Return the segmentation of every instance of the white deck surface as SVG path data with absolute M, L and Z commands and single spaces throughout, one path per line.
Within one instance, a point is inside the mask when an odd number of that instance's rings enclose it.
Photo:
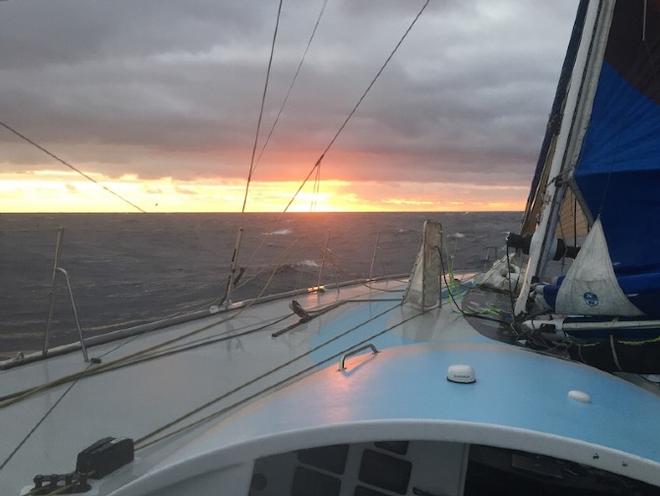
M 371 286 L 396 291 L 384 292 L 359 285 L 296 297 L 305 309 L 346 299 L 359 299 L 363 302 L 347 303 L 275 339 L 270 334 L 298 320 L 295 316 L 258 332 L 119 369 L 56 388 L 0 410 L 0 463 L 8 458 L 17 445 L 24 442 L 0 472 L 0 495 L 12 495 L 31 483 L 33 475 L 73 471 L 77 452 L 104 436 L 139 438 L 202 404 L 310 350 L 317 350 L 190 418 L 190 421 L 238 401 L 364 340 L 392 350 L 372 360 L 384 370 L 381 379 L 357 369 L 355 375 L 346 374 L 346 387 L 355 383 L 356 390 L 346 394 L 325 388 L 324 377 L 337 369 L 335 361 L 323 364 L 324 371 L 302 380 L 298 385 L 264 396 L 247 409 L 239 409 L 188 432 L 138 452 L 136 462 L 98 484 L 96 494 L 108 494 L 131 480 L 172 464 L 184 453 L 187 461 L 234 444 L 273 433 L 326 427 L 324 416 L 291 404 L 300 393 L 327 400 L 318 402 L 319 408 L 345 403 L 358 406 L 360 395 L 374 386 L 386 389 L 396 384 L 400 391 L 380 398 L 374 408 L 352 408 L 345 418 L 359 423 L 419 419 L 423 422 L 448 420 L 486 425 L 506 424 L 516 431 L 526 430 L 578 440 L 586 446 L 598 443 L 603 428 L 602 443 L 612 451 L 623 450 L 644 461 L 654 472 L 647 480 L 659 480 L 660 432 L 653 417 L 660 409 L 660 398 L 615 377 L 583 365 L 570 363 L 497 343 L 477 333 L 446 299 L 442 307 L 420 315 L 418 310 L 399 305 L 403 282 L 374 282 Z M 460 405 L 442 389 L 433 398 L 419 389 L 432 373 L 445 386 L 446 359 L 457 360 L 470 355 L 491 369 L 489 375 L 499 380 L 478 383 L 484 396 L 464 410 L 428 410 L 429 405 Z M 0 372 L 0 395 L 47 382 L 86 368 L 78 352 Z M 227 314 L 218 315 L 92 348 L 90 354 L 107 362 L 223 320 Z M 183 341 L 188 342 L 228 333 L 234 334 L 258 327 L 290 313 L 288 305 L 292 297 L 252 306 L 233 320 L 212 327 Z M 598 419 L 592 430 L 581 428 L 590 424 L 592 418 L 583 411 L 558 408 L 556 401 L 565 402 L 567 390 L 575 385 L 596 391 Z M 418 353 L 430 353 L 421 361 L 396 351 L 416 343 L 427 343 Z M 397 402 L 408 391 L 419 391 L 419 406 L 413 401 Z M 401 362 L 395 369 L 407 368 L 402 375 L 384 365 L 388 359 Z M 411 359 L 429 371 L 408 369 L 402 361 Z M 605 431 L 607 425 L 619 425 L 620 436 Z M 556 398 L 543 396 L 552 380 Z M 503 397 L 507 408 L 492 408 Z M 515 404 L 518 398 L 525 403 L 522 413 Z M 328 340 L 348 331 L 346 335 L 325 345 Z M 432 353 L 445 354 L 431 360 Z M 370 370 L 370 359 L 362 369 Z
M 297 316 L 250 335 L 172 355 L 81 380 L 71 387 L 64 385 L 0 410 L 0 464 L 6 460 L 19 443 L 28 438 L 0 472 L 0 495 L 18 494 L 18 489 L 30 483 L 35 474 L 69 472 L 74 468 L 76 453 L 104 436 L 131 437 L 138 438 L 214 397 L 239 385 L 308 350 L 322 341 L 367 319 L 372 315 L 397 305 L 396 301 L 368 303 L 349 303 L 277 338 L 272 338 L 271 333 L 297 321 Z M 76 352 L 0 372 L 0 396 L 44 383 L 87 368 L 80 353 Z M 102 357 L 104 362 L 119 358 L 225 319 L 226 313 L 90 348 L 90 357 Z M 288 306 L 292 298 L 254 305 L 236 318 L 195 335 L 177 344 L 228 333 L 232 334 L 255 328 L 291 313 Z M 295 297 L 305 308 L 332 303 L 341 298 L 400 298 L 402 293 L 374 291 L 362 286 L 353 286 L 321 293 Z M 319 360 L 324 354 L 322 350 L 297 362 L 227 400 L 235 401 Z M 338 340 L 332 345 L 344 347 L 398 319 L 401 311 L 397 308 L 343 339 Z M 374 283 L 374 287 L 403 287 L 399 282 Z

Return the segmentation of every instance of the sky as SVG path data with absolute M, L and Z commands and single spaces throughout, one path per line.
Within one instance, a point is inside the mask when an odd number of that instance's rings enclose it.
M 11 0 L 0 2 L 0 119 L 149 212 L 196 211 L 240 211 L 279 0 Z M 308 184 L 291 208 L 295 211 L 309 211 L 313 202 L 320 211 L 455 211 L 520 210 L 524 205 L 577 6 L 577 0 L 433 0 L 322 163 L 319 194 Z M 254 173 L 247 211 L 281 211 L 422 5 L 425 0 L 330 0 L 288 103 Z M 127 205 L 0 127 L 0 212 L 59 212 L 132 211 Z M 263 119 L 261 142 L 272 125 L 324 0 L 284 0 Z

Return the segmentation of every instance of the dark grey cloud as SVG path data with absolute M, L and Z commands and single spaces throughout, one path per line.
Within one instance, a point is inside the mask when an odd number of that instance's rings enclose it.
M 276 0 L 148 0 L 89 1 L 85 0 L 0 1 L 0 117 L 73 161 L 86 164 L 86 168 L 113 176 L 131 173 L 144 177 L 208 178 L 245 176 L 277 4 Z M 434 0 L 324 164 L 324 178 L 345 178 L 523 184 L 529 181 L 576 9 L 576 1 Z M 291 99 L 257 174 L 257 179 L 302 178 L 408 24 L 423 1 L 381 0 L 331 0 Z M 285 0 L 264 123 L 268 130 L 296 67 L 322 0 Z M 1 131 L 0 171 L 21 171 L 48 161 Z

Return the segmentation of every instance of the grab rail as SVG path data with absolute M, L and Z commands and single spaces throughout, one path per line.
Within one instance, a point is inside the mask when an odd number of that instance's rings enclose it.
M 346 359 L 351 356 L 358 354 L 358 353 L 367 349 L 371 349 L 371 350 L 374 355 L 379 353 L 379 350 L 375 346 L 375 345 L 371 343 L 367 343 L 367 344 L 354 350 L 348 352 L 342 355 L 339 368 L 339 371 L 346 371 L 345 363 Z
M 80 323 L 75 299 L 72 290 L 68 273 L 64 268 L 59 266 L 60 262 L 62 241 L 63 237 L 63 228 L 59 228 L 57 232 L 57 237 L 54 263 L 51 281 L 51 287 L 49 295 L 49 312 L 44 337 L 42 352 L 44 358 L 48 356 L 49 344 L 49 333 L 53 316 L 55 300 L 55 295 L 56 277 L 58 273 L 63 275 L 65 280 L 71 304 L 75 322 L 79 336 L 82 354 L 85 362 L 89 362 L 89 358 Z

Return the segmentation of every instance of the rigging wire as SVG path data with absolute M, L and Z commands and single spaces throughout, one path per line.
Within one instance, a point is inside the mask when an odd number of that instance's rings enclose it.
M 70 382 L 123 368 L 197 348 L 246 336 L 262 331 L 291 317 L 294 313 L 288 313 L 256 328 L 250 328 L 233 334 L 223 332 L 178 344 L 173 343 L 234 319 L 244 310 L 256 301 L 252 302 L 238 312 L 226 318 L 136 353 L 119 358 L 111 362 L 107 362 L 90 369 L 68 375 L 44 384 L 5 395 L 0 397 L 0 409 L 22 401 L 39 393 Z M 308 309 L 309 313 L 317 316 L 349 303 L 359 303 L 375 301 L 394 301 L 390 299 L 384 300 L 366 300 L 350 298 L 340 300 L 331 304 L 314 308 Z
M 136 440 L 136 449 L 140 450 L 208 421 L 244 404 L 268 392 L 278 388 L 324 364 L 341 356 L 349 351 L 358 347 L 424 314 L 424 312 L 417 313 L 401 320 L 374 334 L 334 354 L 284 378 L 279 381 L 227 406 L 209 414 L 197 420 L 176 429 L 146 443 L 145 441 L 194 415 L 207 407 L 248 386 L 260 379 L 268 376 L 286 366 L 308 355 L 335 340 L 355 330 L 393 310 L 401 307 L 401 302 L 336 336 L 281 365 L 263 374 L 257 378 L 251 380 L 195 409 L 164 426 Z
M 77 384 L 77 380 L 73 380 L 69 385 L 43 414 L 34 425 L 17 444 L 14 448 L 0 464 L 0 470 L 1 472 L 16 454 L 24 445 L 32 435 L 42 424 L 70 391 Z
M 53 153 L 5 122 L 0 121 L 0 125 L 21 139 L 35 147 L 62 164 L 103 189 L 138 211 L 142 213 L 147 213 L 146 211 L 120 194 L 95 179 L 83 171 Z
M 69 385 L 62 393 L 44 413 L 35 424 L 18 443 L 15 447 L 0 464 L 0 471 L 2 471 L 15 455 L 29 439 L 39 427 L 50 415 L 77 383 L 79 379 L 75 379 Z M 99 356 L 103 357 L 115 351 L 133 340 L 138 336 L 135 336 L 121 343 L 102 354 Z M 91 364 L 86 367 L 88 371 L 91 365 Z
M 327 259 L 328 263 L 334 267 L 336 271 L 344 274 L 349 277 L 355 277 L 338 262 L 336 254 L 328 250 L 326 254 Z M 394 293 L 406 291 L 403 289 L 396 289 L 380 288 L 370 285 L 368 282 L 356 281 L 356 283 L 374 291 L 378 291 L 388 293 Z
M 426 0 L 414 18 L 397 43 L 362 94 L 354 106 L 324 149 L 282 212 L 287 212 L 290 207 L 297 197 L 312 175 L 320 165 L 325 156 L 334 144 L 356 112 L 365 98 L 387 66 L 423 13 L 431 0 Z
M 312 199 L 310 207 L 310 211 L 315 211 L 317 207 L 318 200 L 318 196 L 320 189 L 320 181 L 321 167 L 320 163 L 318 168 L 317 166 L 313 187 Z
M 236 312 L 219 321 L 208 324 L 181 335 L 117 359 L 113 361 L 100 364 L 95 366 L 94 370 L 96 371 L 108 369 L 122 363 L 141 358 L 165 347 L 224 323 L 236 318 L 256 303 L 268 288 L 274 277 L 293 247 L 299 241 L 296 239 L 285 248 L 266 282 L 255 299 L 251 301 Z M 67 383 L 79 377 L 85 375 L 85 371 L 75 373 L 36 387 L 26 389 L 9 395 L 8 399 L 0 398 L 0 409 L 21 401 L 33 395 L 53 388 L 59 385 Z
M 426 0 L 410 24 L 384 62 L 353 108 L 319 157 L 287 204 L 282 213 L 286 213 L 311 177 L 320 167 L 325 154 L 328 152 L 353 116 L 356 112 L 364 99 L 382 73 L 385 69 L 424 11 L 430 2 L 430 0 Z M 265 237 L 263 237 L 260 243 L 254 250 L 248 259 L 252 260 L 256 254 L 265 243 Z M 320 186 L 320 171 L 318 174 L 319 180 L 316 186 L 314 196 L 318 197 Z M 320 22 L 320 18 L 316 22 Z
M 250 164 L 241 212 L 244 214 L 249 191 L 249 188 L 254 170 L 255 157 L 260 131 L 263 115 L 264 107 L 268 89 L 273 57 L 280 19 L 283 0 L 279 0 L 275 27 L 272 40 L 270 53 L 267 68 L 265 81 L 261 101 L 254 141 L 252 149 Z
M 264 143 L 256 160 L 253 172 L 256 170 L 267 147 L 274 131 L 287 104 L 298 77 L 302 68 L 308 52 L 313 41 L 327 5 L 328 0 L 323 0 L 323 4 L 319 13 L 312 31 L 309 38 L 305 49 L 299 62 L 296 70 L 293 76 L 288 89 L 279 109 L 275 119 L 268 133 Z
M 177 353 L 186 351 L 203 346 L 240 338 L 249 335 L 262 331 L 285 320 L 294 315 L 293 311 L 268 322 L 257 327 L 247 325 L 234 329 L 235 333 L 228 335 L 226 331 L 166 347 L 159 351 L 128 361 L 124 361 L 120 359 L 110 362 L 108 367 L 103 368 L 99 367 L 88 368 L 80 372 L 69 375 L 44 385 L 53 386 L 61 385 L 68 381 L 76 381 L 138 364 Z M 0 398 L 0 408 L 4 407 L 6 401 L 19 396 L 23 396 L 27 393 L 35 394 L 44 390 L 37 390 L 38 386 L 29 389 L 7 394 Z M 122 346 L 123 344 L 101 355 L 102 357 Z M 139 336 L 133 336 L 129 342 Z

